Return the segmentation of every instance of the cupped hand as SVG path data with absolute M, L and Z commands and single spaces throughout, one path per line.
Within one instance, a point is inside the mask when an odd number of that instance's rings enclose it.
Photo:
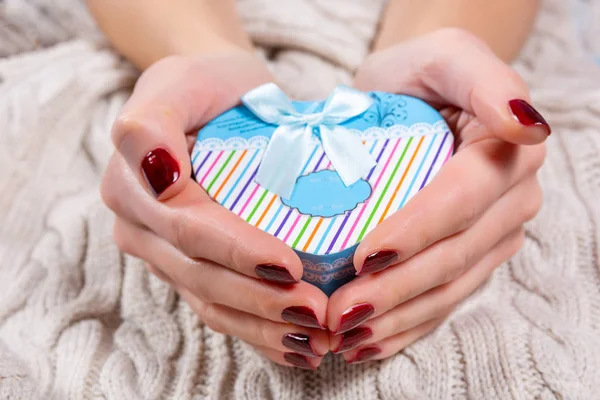
M 143 73 L 113 129 L 113 140 L 116 148 L 105 174 L 102 185 L 103 200 L 116 214 L 114 236 L 121 250 L 144 260 L 151 271 L 174 287 L 191 306 L 203 322 L 216 331 L 238 337 L 254 346 L 276 363 L 315 369 L 329 348 L 328 334 L 321 328 L 325 325 L 327 297 L 317 288 L 301 280 L 302 264 L 292 250 L 279 240 L 251 226 L 213 201 L 191 177 L 190 150 L 198 128 L 237 103 L 243 93 L 272 79 L 261 61 L 245 52 L 211 57 L 172 57 L 161 60 Z
M 446 119 L 455 137 L 455 154 L 441 170 L 434 180 L 402 208 L 372 231 L 360 244 L 354 256 L 354 261 L 359 277 L 334 293 L 328 306 L 328 326 L 331 330 L 331 350 L 342 353 L 347 362 L 356 362 L 389 357 L 432 330 L 464 299 L 485 282 L 495 268 L 507 260 L 521 247 L 524 236 L 523 224 L 535 216 L 541 206 L 542 194 L 535 174 L 543 163 L 545 152 L 543 143 L 550 133 L 550 127 L 530 104 L 528 88 L 516 72 L 496 57 L 484 43 L 467 33 L 457 29 L 445 29 L 373 54 L 358 71 L 355 80 L 356 87 L 363 90 L 377 90 L 406 94 L 421 98 L 436 107 Z

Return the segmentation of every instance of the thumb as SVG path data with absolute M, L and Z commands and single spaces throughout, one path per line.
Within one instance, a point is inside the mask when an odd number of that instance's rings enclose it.
M 186 133 L 193 132 L 213 118 L 238 103 L 241 95 L 248 90 L 269 80 L 270 76 L 260 60 L 250 55 L 238 54 L 210 58 L 172 57 L 161 60 L 144 72 L 138 81 L 133 93 L 113 126 L 112 137 L 114 144 L 144 187 L 153 195 L 164 201 L 180 193 L 186 186 L 192 175 L 188 144 Z M 235 69 L 244 64 L 243 73 Z
M 412 95 L 436 104 L 456 106 L 475 116 L 494 136 L 514 144 L 536 144 L 545 141 L 551 131 L 550 126 L 542 116 L 531 104 L 528 87 L 518 73 L 496 56 L 484 42 L 468 32 L 455 28 L 446 28 L 418 38 L 404 44 L 384 50 L 374 55 L 371 59 L 357 74 L 355 85 L 364 90 L 383 90 Z

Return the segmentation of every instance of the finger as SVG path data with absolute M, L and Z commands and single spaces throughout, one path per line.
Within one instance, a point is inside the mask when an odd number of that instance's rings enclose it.
M 191 181 L 179 195 L 160 203 L 146 195 L 120 153 L 115 153 L 111 159 L 104 175 L 101 191 L 105 203 L 122 219 L 151 230 L 190 257 L 210 260 L 245 275 L 280 283 L 296 283 L 302 278 L 303 268 L 301 262 L 293 250 L 278 239 L 250 225 L 232 213 L 206 197 L 200 187 Z
M 296 325 L 322 329 L 326 314 L 327 298 L 323 292 L 314 286 L 304 282 L 294 285 L 278 285 L 250 278 L 208 261 L 195 260 L 185 256 L 170 244 L 153 233 L 138 227 L 121 219 L 116 219 L 115 239 L 120 249 L 127 253 L 139 256 L 160 270 L 173 282 L 176 288 L 184 288 L 207 304 L 215 303 L 279 323 L 291 323 Z
M 371 343 L 375 343 L 420 325 L 430 320 L 450 314 L 458 304 L 470 295 L 488 279 L 494 269 L 513 256 L 521 246 L 524 238 L 523 230 L 519 228 L 504 238 L 474 266 L 466 271 L 457 279 L 434 288 L 388 311 L 341 335 L 331 336 L 330 341 L 331 347 L 334 353 L 346 352 L 356 347 Z
M 443 322 L 445 318 L 437 318 L 409 330 L 383 340 L 377 343 L 362 346 L 343 354 L 344 359 L 351 364 L 356 364 L 368 361 L 386 359 L 396 354 L 418 340 L 426 336 L 439 326 Z
M 436 243 L 402 263 L 378 273 L 358 278 L 339 289 L 331 296 L 328 308 L 329 329 L 334 332 L 343 333 L 361 324 L 368 318 L 378 316 L 415 297 L 433 288 L 454 280 L 480 260 L 503 238 L 509 233 L 519 228 L 536 214 L 541 204 L 541 191 L 534 176 L 514 188 L 501 198 L 470 229 Z
M 282 352 L 265 347 L 257 346 L 253 346 L 272 361 L 283 366 L 294 367 L 311 370 L 317 370 L 322 361 L 322 358 L 311 358 L 298 353 L 288 352 Z
M 545 155 L 544 146 L 517 146 L 493 139 L 475 143 L 458 153 L 448 162 L 431 183 L 420 191 L 403 207 L 381 223 L 362 240 L 354 256 L 354 263 L 359 275 L 377 272 L 391 265 L 405 260 L 434 243 L 464 230 L 472 225 L 506 191 L 525 177 L 533 175 L 542 165 Z
M 282 352 L 295 352 L 308 357 L 321 357 L 329 351 L 329 339 L 327 331 L 296 326 L 286 323 L 279 323 L 268 320 L 221 305 L 205 303 L 185 288 L 180 288 L 178 292 L 205 324 L 214 331 L 237 337 L 252 344 Z
M 182 191 L 191 175 L 191 167 L 185 133 L 192 131 L 237 103 L 241 95 L 252 88 L 270 80 L 267 70 L 258 58 L 244 54 L 237 54 L 205 59 L 197 59 L 174 57 L 165 58 L 147 69 L 138 81 L 131 97 L 124 107 L 113 128 L 112 136 L 115 147 L 123 156 L 138 179 L 146 189 L 161 200 L 169 198 Z M 238 68 L 241 62 L 248 73 L 244 74 L 237 73 L 231 68 Z
M 521 77 L 509 66 L 492 53 L 486 44 L 471 33 L 457 28 L 446 28 L 412 40 L 401 45 L 381 51 L 372 56 L 358 72 L 355 78 L 355 86 L 363 90 L 380 90 L 412 95 L 433 103 L 455 105 L 474 115 L 499 138 L 518 144 L 533 144 L 543 142 L 552 131 L 544 118 L 530 104 L 530 95 L 527 86 Z

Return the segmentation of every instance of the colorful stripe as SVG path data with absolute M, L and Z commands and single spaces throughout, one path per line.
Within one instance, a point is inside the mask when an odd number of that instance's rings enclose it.
M 372 189 L 371 197 L 373 197 L 376 189 L 388 166 L 392 157 L 402 139 L 399 139 L 396 143 L 378 178 Z M 348 213 L 346 215 L 328 248 L 325 254 L 329 254 L 330 253 L 345 225 L 349 219 L 352 213 Z M 355 228 L 370 199 L 370 198 L 365 201 L 359 214 L 355 222 L 351 228 L 350 232 L 345 241 L 345 244 Z M 390 139 L 387 139 L 384 144 L 379 154 L 376 159 L 377 162 L 379 162 L 387 147 L 389 143 Z M 367 180 L 369 180 L 376 168 L 375 166 L 369 173 Z M 331 223 L 331 225 L 336 222 L 334 219 Z
M 269 210 L 277 198 L 277 196 L 275 195 L 273 195 L 268 205 L 265 210 L 262 214 L 258 220 L 255 225 L 257 227 L 259 226 Z
M 260 198 L 259 200 L 248 217 L 247 216 L 246 222 L 250 222 L 250 221 L 256 212 L 260 205 L 264 199 L 268 192 L 268 190 L 264 189 L 263 193 Z
M 254 160 L 260 152 L 260 150 L 256 150 L 256 151 L 253 155 L 248 163 L 238 178 L 235 182 L 231 187 L 229 191 L 225 197 L 220 203 L 224 205 L 235 190 L 238 186 L 238 185 L 252 164 Z
M 433 136 L 428 147 L 424 156 L 408 188 L 405 193 L 404 197 L 402 199 L 398 208 L 398 209 L 402 208 L 408 198 L 409 194 L 410 194 L 415 183 L 430 152 L 434 145 L 436 136 Z
M 211 156 L 212 152 L 209 151 L 204 159 L 200 164 L 196 170 L 194 175 L 197 176 L 200 170 L 204 165 L 210 156 Z M 199 152 L 198 154 L 200 154 Z
M 449 133 L 450 132 L 446 132 L 440 145 L 436 153 L 433 161 L 430 166 L 426 175 L 419 189 L 420 190 L 424 187 L 429 177 L 443 147 L 447 137 L 448 137 Z
M 236 170 L 239 165 L 244 158 L 247 153 L 247 150 L 244 150 L 241 155 L 240 157 L 231 169 L 220 186 L 217 190 L 213 196 L 214 199 L 217 199 L 220 193 L 230 178 Z
M 382 192 L 382 193 L 377 201 L 373 210 L 369 216 L 365 224 L 358 237 L 357 242 L 361 240 L 364 236 L 367 230 L 383 199 L 391 183 L 409 148 L 414 138 L 415 137 L 410 137 L 397 163 L 392 172 L 391 176 L 386 183 Z
M 322 223 L 324 219 L 323 217 L 320 217 L 315 227 L 304 246 L 302 250 L 302 251 L 306 251 L 311 242 Z
M 388 202 L 385 208 L 383 213 L 378 222 L 379 225 L 382 222 L 389 211 L 391 205 L 394 201 L 400 188 L 402 185 L 418 153 L 425 137 L 423 136 L 420 140 L 415 151 L 414 152 L 400 180 L 395 189 L 391 198 Z
M 259 167 L 257 167 L 249 178 L 241 191 L 238 195 L 234 202 L 229 209 L 230 209 L 232 212 L 235 207 L 243 195 L 250 184 L 253 180 L 258 171 Z M 256 185 L 255 192 L 258 187 L 258 185 Z
M 225 152 L 219 152 L 216 158 L 211 165 L 208 170 L 203 177 L 200 182 L 201 186 L 204 182 L 204 181 L 210 173 L 217 163 L 223 154 Z
M 211 189 L 215 182 L 216 182 L 223 171 L 225 169 L 236 152 L 232 151 L 231 153 L 225 161 L 206 189 L 207 192 L 210 192 Z

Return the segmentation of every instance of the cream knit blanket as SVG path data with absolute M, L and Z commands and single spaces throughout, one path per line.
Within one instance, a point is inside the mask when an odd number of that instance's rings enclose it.
M 570 13 L 584 3 L 576 0 L 547 0 L 534 34 L 516 66 L 532 86 L 535 103 L 549 119 L 555 131 L 548 141 L 548 160 L 540 175 L 545 192 L 545 204 L 538 217 L 528 225 L 525 247 L 437 331 L 384 362 L 349 366 L 338 357 L 327 357 L 317 373 L 275 366 L 238 340 L 207 330 L 165 284 L 146 273 L 139 260 L 121 255 L 112 240 L 112 217 L 99 199 L 98 183 L 112 148 L 108 131 L 135 78 L 134 72 L 104 45 L 83 5 L 76 0 L 0 0 L 0 57 L 0 114 L 0 399 L 229 399 L 550 399 L 599 399 L 600 373 L 600 70 L 587 51 L 599 39 L 598 27 L 579 25 Z M 290 94 L 302 98 L 323 96 L 337 83 L 350 81 L 351 73 L 367 52 L 383 1 L 333 0 L 239 0 L 248 31 L 269 56 L 271 66 Z M 585 14 L 590 21 L 600 21 L 600 2 L 587 2 Z

